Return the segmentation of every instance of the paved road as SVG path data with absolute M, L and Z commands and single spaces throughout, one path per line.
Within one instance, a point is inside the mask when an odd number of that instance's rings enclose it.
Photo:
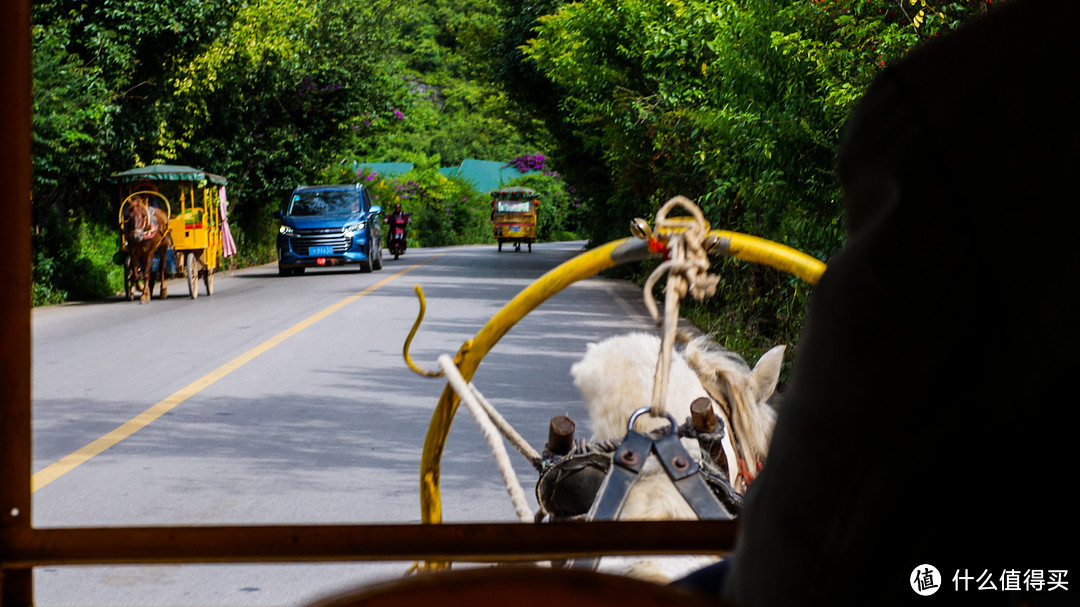
M 37 309 L 33 315 L 34 480 L 33 519 L 35 526 L 172 525 L 418 522 L 419 459 L 425 432 L 444 381 L 419 377 L 404 367 L 400 349 L 419 308 L 412 287 L 420 283 L 427 294 L 427 317 L 412 347 L 415 361 L 432 369 L 439 354 L 452 354 L 524 286 L 579 251 L 582 243 L 536 244 L 532 253 L 496 252 L 494 246 L 413 250 L 370 275 L 335 268 L 282 279 L 274 264 L 216 276 L 214 296 L 189 300 L 185 282 L 170 281 L 171 298 L 146 305 L 121 300 Z M 516 326 L 486 358 L 473 382 L 536 448 L 543 446 L 549 417 L 566 413 L 577 419 L 583 436 L 588 430 L 580 398 L 569 381 L 569 368 L 591 340 L 649 326 L 639 291 L 624 283 L 597 278 L 579 283 L 550 300 Z M 49 567 L 34 571 L 38 607 L 298 605 L 335 589 L 401 575 L 411 563 L 361 564 Z M 463 407 L 450 433 L 442 464 L 443 512 L 446 521 L 514 520 L 514 513 L 487 447 Z M 160 417 L 79 465 L 64 464 L 94 441 L 155 406 Z M 536 472 L 511 450 L 526 493 L 531 492 Z

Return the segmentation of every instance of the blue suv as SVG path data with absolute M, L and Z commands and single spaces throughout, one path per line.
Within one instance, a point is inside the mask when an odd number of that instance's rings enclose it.
M 283 276 L 303 274 L 305 268 L 357 264 L 362 273 L 382 269 L 381 208 L 372 204 L 370 193 L 359 184 L 302 186 L 294 190 L 284 211 L 277 211 L 272 215 L 281 221 L 277 241 L 279 275 Z

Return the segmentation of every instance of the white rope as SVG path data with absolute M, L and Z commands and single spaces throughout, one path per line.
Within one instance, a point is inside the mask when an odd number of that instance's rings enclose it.
M 469 386 L 473 395 L 484 409 L 486 414 L 507 440 L 525 457 L 535 466 L 542 460 L 541 456 L 498 412 L 471 382 Z
M 509 458 L 495 424 L 490 419 L 482 404 L 478 402 L 474 394 L 474 388 L 467 384 L 451 357 L 444 354 L 438 358 L 439 365 L 444 371 L 448 382 L 458 395 L 478 424 L 492 453 L 511 499 L 516 513 L 520 521 L 530 523 L 534 522 L 535 518 L 526 501 L 524 492 L 510 463 Z

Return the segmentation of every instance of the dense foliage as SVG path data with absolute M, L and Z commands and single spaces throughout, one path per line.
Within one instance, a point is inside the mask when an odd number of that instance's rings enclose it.
M 165 162 L 197 166 L 228 177 L 232 224 L 244 264 L 272 261 L 273 212 L 296 183 L 366 181 L 385 208 L 399 202 L 415 216 L 414 244 L 457 244 L 490 240 L 487 199 L 468 184 L 437 171 L 467 158 L 504 159 L 544 172 L 521 183 L 544 193 L 540 230 L 545 239 L 581 234 L 597 243 L 626 235 L 630 217 L 650 217 L 667 198 L 678 193 L 698 201 L 715 227 L 761 235 L 827 260 L 843 242 L 843 228 L 832 164 L 848 114 L 874 75 L 921 41 L 946 32 L 992 6 L 990 0 L 420 0 L 411 2 L 339 0 L 43 0 L 34 4 L 34 154 L 35 304 L 105 295 L 116 290 L 115 189 L 106 176 L 142 164 Z M 719 297 L 687 312 L 734 347 L 751 355 L 774 342 L 795 343 L 807 292 L 796 280 L 772 271 L 726 262 Z M 394 180 L 357 172 L 355 162 L 413 162 L 417 169 Z
M 531 29 L 519 24 L 515 31 L 531 31 L 531 37 L 521 41 L 517 69 L 504 72 L 521 81 L 547 79 L 559 96 L 557 104 L 545 99 L 533 108 L 551 123 L 569 124 L 571 132 L 559 143 L 589 152 L 592 164 L 606 168 L 598 178 L 567 168 L 569 180 L 590 195 L 587 219 L 592 239 L 603 241 L 626 234 L 627 217 L 649 217 L 671 196 L 682 193 L 699 203 L 715 227 L 763 236 L 827 260 L 843 243 L 839 192 L 831 170 L 845 120 L 862 91 L 879 70 L 927 37 L 939 35 L 990 4 L 975 2 L 930 5 L 923 0 L 896 2 L 877 0 L 579 0 L 518 13 L 518 19 L 534 23 Z M 795 343 L 807 292 L 796 280 L 763 268 L 724 264 L 720 296 L 688 312 L 740 351 L 758 352 L 775 343 Z

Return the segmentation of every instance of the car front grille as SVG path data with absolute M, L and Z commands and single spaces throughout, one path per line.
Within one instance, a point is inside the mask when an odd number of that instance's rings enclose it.
M 291 245 L 294 252 L 301 255 L 308 255 L 310 247 L 317 246 L 332 246 L 334 254 L 344 254 L 351 246 L 352 240 L 343 236 L 340 228 L 324 228 L 322 229 L 308 229 L 298 230 L 291 238 Z

